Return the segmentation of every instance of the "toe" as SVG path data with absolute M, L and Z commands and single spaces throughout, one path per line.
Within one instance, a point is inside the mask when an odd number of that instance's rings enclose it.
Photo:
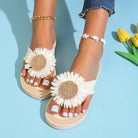
M 35 78 L 34 81 L 34 85 L 35 87 L 39 87 L 41 82 L 41 78 Z
M 34 77 L 30 77 L 29 83 L 33 85 L 35 78 Z
M 50 89 L 51 83 L 53 80 L 53 71 L 50 75 L 44 78 L 43 77 L 42 84 L 43 87 L 48 89 L 49 87 Z
M 23 62 L 23 66 L 21 71 L 21 75 L 22 77 L 26 77 L 27 73 L 27 70 L 25 68 L 25 62 Z
M 68 117 L 68 115 L 69 109 L 67 108 L 62 108 L 62 116 L 64 117 Z
M 26 81 L 28 84 L 30 80 L 30 76 L 29 73 L 27 73 L 26 77 Z
M 73 116 L 75 112 L 75 107 L 71 107 L 73 108 L 69 108 L 69 112 L 68 116 L 70 117 L 74 117 Z
M 82 110 L 80 110 L 84 113 L 85 113 L 89 106 L 90 102 L 92 98 L 92 95 L 89 95 L 89 97 L 88 95 L 82 105 Z
M 56 114 L 60 113 L 61 109 L 61 106 L 59 105 L 53 100 L 51 103 L 50 109 L 52 114 Z
M 47 77 L 43 79 L 42 82 L 42 86 L 47 89 L 50 88 L 51 84 L 51 82 L 53 79 L 53 77 Z
M 76 116 L 80 114 L 81 110 L 81 105 L 80 105 L 76 107 L 75 110 L 74 116 Z

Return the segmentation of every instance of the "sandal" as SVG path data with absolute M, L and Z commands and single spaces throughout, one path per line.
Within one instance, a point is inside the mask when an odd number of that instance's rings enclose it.
M 96 80 L 94 80 L 86 82 L 83 77 L 82 78 L 79 74 L 72 72 L 66 72 L 59 75 L 53 80 L 51 90 L 51 95 L 55 97 L 51 99 L 46 107 L 45 116 L 48 124 L 53 127 L 59 129 L 66 129 L 71 128 L 79 124 L 85 117 L 87 115 L 88 109 L 87 110 L 85 113 L 81 113 L 77 116 L 69 118 L 70 117 L 64 117 L 60 114 L 51 114 L 50 109 L 51 106 L 50 105 L 53 99 L 57 104 L 58 104 L 67 108 L 70 107 L 76 107 L 79 105 L 81 105 L 87 96 L 90 95 L 94 94 L 94 87 L 95 85 L 101 69 L 101 63 L 99 64 L 99 68 Z
M 45 48 L 37 48 L 33 51 L 29 48 L 28 47 L 28 51 L 24 59 L 25 63 L 25 68 L 29 74 L 30 76 L 38 78 L 43 78 L 49 76 L 53 71 L 54 73 L 53 78 L 56 77 L 56 69 L 55 71 L 56 60 L 54 55 L 56 46 L 56 40 L 55 43 L 53 45 L 53 49 L 49 50 Z M 22 77 L 20 78 L 22 87 L 27 94 L 32 97 L 38 99 L 45 99 L 49 97 L 50 97 L 50 88 L 48 89 L 44 88 L 41 84 L 39 87 L 35 87 L 32 85 L 27 83 L 24 77 L 20 76 Z M 44 20 L 46 19 L 51 20 L 49 19 L 55 20 L 55 17 L 51 16 L 36 16 L 32 17 L 32 19 L 33 21 L 38 20 Z

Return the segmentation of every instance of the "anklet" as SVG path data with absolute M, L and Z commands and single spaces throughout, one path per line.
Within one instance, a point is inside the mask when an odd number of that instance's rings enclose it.
M 85 32 L 82 36 L 81 34 L 81 38 L 88 39 L 86 38 L 90 38 L 96 41 L 96 42 L 100 41 L 101 42 L 105 45 L 106 41 L 102 38 L 100 38 L 97 36 L 93 36 L 87 35 Z
M 33 21 L 38 20 L 55 20 L 57 18 L 54 16 L 34 16 L 30 19 Z

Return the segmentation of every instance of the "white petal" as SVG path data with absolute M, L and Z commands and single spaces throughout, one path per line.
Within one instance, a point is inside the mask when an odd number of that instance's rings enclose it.
M 82 104 L 82 103 L 88 95 L 93 94 L 94 92 L 94 87 L 96 83 L 96 80 L 91 81 L 87 82 L 85 82 L 83 77 L 79 76 L 79 74 L 71 72 L 67 72 L 63 73 L 59 75 L 58 75 L 56 79 L 54 79 L 53 83 L 53 87 L 51 87 L 52 91 L 51 92 L 52 95 L 56 95 L 55 101 L 60 105 L 62 105 L 67 108 L 70 107 L 75 107 Z M 64 99 L 58 95 L 58 89 L 61 83 L 63 83 L 63 81 L 67 81 L 70 80 L 77 84 L 78 88 L 78 91 L 76 96 L 71 99 Z

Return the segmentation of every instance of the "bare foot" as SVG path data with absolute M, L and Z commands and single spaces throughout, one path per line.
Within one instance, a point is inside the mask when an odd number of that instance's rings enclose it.
M 79 74 L 87 81 L 95 80 L 97 75 L 100 61 L 101 58 L 103 53 L 103 47 L 102 43 L 98 42 L 93 41 L 95 40 L 89 39 L 82 39 L 80 43 L 79 51 L 77 56 L 74 61 L 70 69 L 70 71 L 72 71 Z M 80 105 L 74 108 L 65 108 L 61 107 L 54 101 L 51 102 L 51 113 L 55 114 L 59 114 L 61 112 L 64 117 L 71 117 L 79 115 L 81 112 L 85 113 L 88 108 L 89 105 L 92 98 L 92 95 L 88 95 L 90 96 L 87 96 L 84 102 Z
M 52 20 L 36 20 L 38 21 L 33 21 L 32 25 L 33 31 L 32 39 L 30 48 L 33 50 L 40 47 L 49 49 L 49 50 L 53 48 L 52 45 L 55 43 L 56 39 L 56 33 L 54 27 L 54 21 Z M 53 72 L 48 76 L 42 79 L 40 77 L 39 79 L 37 78 L 31 77 L 25 68 L 25 63 L 24 61 L 23 66 L 21 72 L 21 76 L 25 78 L 27 83 L 30 83 L 28 84 L 33 85 L 37 87 L 40 86 L 41 83 L 43 87 L 48 88 L 51 86 L 51 82 L 53 79 Z

